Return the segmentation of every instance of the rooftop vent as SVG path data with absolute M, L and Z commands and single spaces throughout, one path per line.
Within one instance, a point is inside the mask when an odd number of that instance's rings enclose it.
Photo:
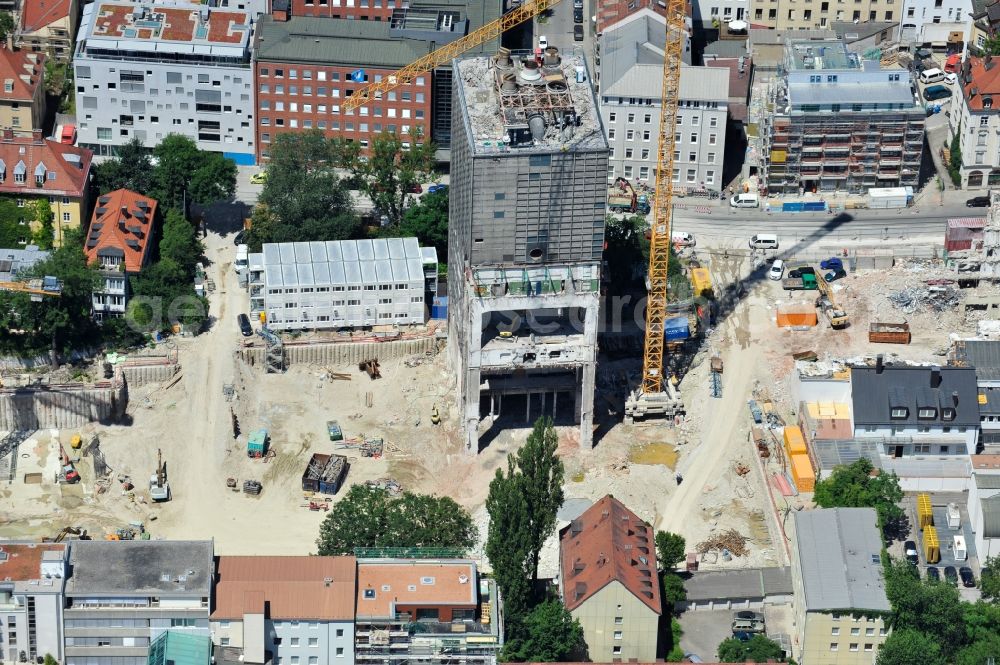
M 435 578 L 430 576 L 424 576 L 420 578 L 420 585 L 435 585 Z

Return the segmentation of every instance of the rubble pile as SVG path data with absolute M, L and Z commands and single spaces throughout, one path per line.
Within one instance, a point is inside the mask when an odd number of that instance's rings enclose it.
M 899 291 L 890 292 L 886 298 L 895 308 L 909 315 L 916 312 L 933 311 L 940 312 L 957 307 L 962 302 L 962 296 L 958 289 L 950 285 L 930 285 L 909 287 Z
M 713 550 L 720 550 L 727 551 L 733 555 L 739 557 L 744 556 L 750 552 L 746 545 L 748 539 L 735 529 L 728 529 L 728 530 L 715 534 L 710 537 L 696 546 L 697 553 L 705 554 Z

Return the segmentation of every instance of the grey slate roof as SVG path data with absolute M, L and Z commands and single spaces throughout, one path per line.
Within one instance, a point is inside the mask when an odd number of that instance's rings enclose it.
M 976 373 L 979 379 L 990 381 L 1000 380 L 1000 341 L 994 340 L 966 340 L 955 346 L 955 354 L 957 359 L 966 363 L 976 369 Z
M 72 542 L 70 554 L 70 574 L 66 587 L 67 596 L 126 596 L 154 594 L 160 596 L 210 596 L 214 565 L 213 541 L 81 541 Z
M 876 425 L 890 426 L 919 425 L 930 425 L 964 427 L 979 427 L 978 391 L 975 372 L 972 368 L 887 365 L 880 372 L 874 367 L 852 367 L 851 373 L 853 418 L 855 426 Z M 936 417 L 932 419 L 919 419 L 917 410 L 920 406 L 936 408 Z M 906 407 L 907 417 L 895 419 L 890 417 L 892 406 Z M 955 419 L 948 421 L 940 419 L 945 407 L 956 408 Z M 931 384 L 933 371 L 940 372 L 940 385 L 934 388 Z M 957 404 L 952 394 L 957 392 Z
M 981 504 L 983 516 L 983 538 L 1000 538 L 1000 494 L 980 500 Z
M 287 243 L 266 243 L 262 248 L 265 282 L 268 287 L 323 286 L 422 282 L 424 254 L 415 238 L 391 238 L 385 239 Z
M 327 18 L 320 20 L 310 17 L 293 17 L 287 22 L 275 21 L 272 16 L 262 16 L 257 26 L 255 46 L 256 60 L 260 62 L 283 62 L 391 68 L 400 68 L 433 51 L 434 45 L 428 41 L 390 37 L 390 21 L 365 21 Z
M 746 46 L 746 40 L 717 40 L 706 45 L 703 50 L 703 56 L 706 61 L 710 59 L 713 55 L 720 58 L 737 58 L 741 56 L 747 56 L 748 52 Z
M 662 67 L 666 37 L 665 19 L 652 11 L 633 16 L 631 20 L 619 22 L 614 28 L 603 33 L 601 39 L 601 95 L 609 97 L 638 97 L 660 99 L 662 87 Z M 683 100 L 725 102 L 729 96 L 728 72 L 716 68 L 682 65 L 679 96 Z
M 50 252 L 43 250 L 34 245 L 29 245 L 21 249 L 10 249 L 0 248 L 0 282 L 7 282 L 12 281 L 21 273 L 26 271 L 39 262 L 48 258 Z
M 845 38 L 848 43 L 862 40 L 877 35 L 886 30 L 895 31 L 899 27 L 899 22 L 883 21 L 870 21 L 855 23 L 852 21 L 835 21 L 831 23 L 831 27 L 838 37 Z M 895 33 L 893 32 L 890 37 Z
M 697 572 L 683 582 L 688 601 L 723 601 L 729 599 L 760 599 L 773 595 L 788 595 L 793 593 L 793 588 L 790 567 L 740 570 Z
M 908 77 L 898 82 L 864 83 L 837 83 L 818 86 L 805 83 L 788 85 L 789 100 L 795 106 L 806 104 L 817 104 L 821 105 L 834 104 L 848 105 L 853 104 L 866 104 L 876 100 L 881 104 L 886 103 L 902 104 L 912 107 L 917 106 Z
M 974 475 L 975 482 L 978 489 L 1000 489 L 1000 474 L 984 473 L 976 472 Z
M 833 508 L 794 513 L 796 553 L 801 571 L 805 611 L 867 610 L 888 612 L 891 608 L 886 595 L 880 556 L 883 541 L 876 522 L 876 511 L 872 508 Z

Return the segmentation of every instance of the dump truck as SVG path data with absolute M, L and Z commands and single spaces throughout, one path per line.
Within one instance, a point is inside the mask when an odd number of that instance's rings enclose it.
M 785 290 L 815 290 L 818 288 L 817 283 L 817 278 L 815 273 L 805 273 L 798 276 L 791 276 L 787 277 L 782 280 L 782 288 Z
M 162 459 L 161 449 L 158 449 L 158 462 L 156 472 L 151 475 L 149 483 L 150 498 L 155 502 L 165 502 L 171 500 L 171 493 L 169 485 L 167 481 L 165 464 Z
M 622 212 L 646 214 L 650 212 L 650 206 L 647 195 L 638 195 L 631 184 L 627 179 L 618 177 L 608 191 L 608 207 L 613 212 Z
M 266 454 L 269 441 L 269 437 L 268 430 L 264 429 L 258 429 L 251 433 L 248 439 L 247 450 L 248 457 L 253 458 L 261 458 Z

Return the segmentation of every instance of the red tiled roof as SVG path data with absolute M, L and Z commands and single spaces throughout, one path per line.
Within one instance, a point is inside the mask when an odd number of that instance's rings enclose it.
M 984 110 L 983 99 L 984 95 L 992 96 L 994 103 L 992 109 L 1000 109 L 1000 58 L 988 58 L 971 57 L 961 66 L 959 76 L 963 76 L 965 67 L 969 66 L 969 77 L 967 83 L 963 77 L 960 81 L 966 101 L 970 110 L 977 111 Z
M 199 21 L 196 11 L 152 5 L 153 18 L 147 18 L 144 22 L 159 24 L 155 29 L 147 26 L 128 36 L 133 39 L 156 39 L 183 42 L 203 41 L 222 44 L 240 44 L 249 28 L 250 18 L 247 12 L 210 10 L 207 33 L 199 34 Z M 126 36 L 125 31 L 135 32 L 135 25 L 129 18 L 135 11 L 137 5 L 112 3 L 102 3 L 93 30 L 93 36 L 122 37 Z M 247 26 L 245 30 L 234 30 L 232 26 Z
M 612 581 L 618 581 L 656 614 L 662 614 L 653 531 L 651 527 L 611 495 L 607 495 L 560 531 L 561 569 L 564 603 L 568 610 L 574 610 Z
M 215 606 L 211 615 L 213 619 L 242 620 L 245 613 L 260 613 L 267 607 L 269 616 L 276 620 L 353 620 L 356 573 L 356 559 L 351 556 L 220 556 L 218 563 L 218 580 L 215 587 Z
M 3 543 L 0 548 L 7 558 L 0 560 L 0 580 L 21 581 L 35 580 L 41 577 L 40 570 L 43 553 L 47 551 L 65 551 L 66 545 L 62 544 L 42 544 L 44 545 Z
M 35 32 L 49 25 L 58 20 L 65 18 L 69 15 L 71 7 L 71 0 L 27 0 L 23 5 L 21 22 L 22 28 L 25 32 Z
M 43 81 L 45 55 L 21 50 L 15 51 L 0 47 L 0 82 L 4 83 L 0 90 L 0 99 L 20 101 L 24 100 L 30 103 L 33 99 L 36 91 Z M 7 81 L 12 82 L 12 90 L 7 93 L 6 86 Z
M 394 617 L 396 606 L 414 606 L 465 607 L 476 606 L 478 599 L 478 584 L 475 564 L 470 561 L 460 560 L 449 561 L 397 560 L 388 559 L 358 563 L 357 617 Z M 365 590 L 369 591 L 370 597 L 366 597 Z
M 0 194 L 58 195 L 78 198 L 84 196 L 90 171 L 93 153 L 85 149 L 41 138 L 41 132 L 36 132 L 34 137 L 15 137 L 12 130 L 6 128 L 0 141 Z M 37 185 L 35 174 L 39 167 L 44 165 L 45 177 L 41 186 Z M 22 162 L 25 170 L 24 182 L 17 183 L 16 172 Z
M 973 467 L 978 470 L 996 469 L 1000 469 L 1000 455 L 996 454 L 981 454 L 970 456 Z
M 126 273 L 139 273 L 146 262 L 158 203 L 156 200 L 125 189 L 120 189 L 101 196 L 92 216 L 89 232 L 85 245 L 88 262 L 99 262 L 98 255 L 104 250 L 116 248 L 124 253 L 124 262 Z M 141 208 L 140 203 L 145 203 L 145 209 Z

